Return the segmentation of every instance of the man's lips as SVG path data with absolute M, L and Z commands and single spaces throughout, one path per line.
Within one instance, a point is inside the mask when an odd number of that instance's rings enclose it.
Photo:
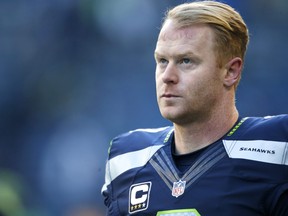
M 160 96 L 163 98 L 175 98 L 180 96 L 170 93 L 165 93 Z

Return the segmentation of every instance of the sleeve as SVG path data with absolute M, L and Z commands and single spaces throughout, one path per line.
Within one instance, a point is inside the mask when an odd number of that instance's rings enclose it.
M 284 171 L 283 172 L 284 177 L 283 178 L 284 182 L 278 190 L 276 202 L 275 206 L 271 215 L 280 216 L 288 216 L 288 163 L 287 165 L 288 159 L 288 151 L 286 151 L 286 155 L 285 157 L 287 162 L 286 162 Z M 286 141 L 287 142 L 288 136 L 288 115 L 282 115 L 283 119 L 284 119 L 283 124 L 283 133 Z M 287 144 L 286 142 L 286 146 L 288 145 L 288 142 Z M 286 149 L 288 148 L 287 146 Z
M 101 191 L 102 195 L 104 198 L 104 203 L 107 208 L 107 212 L 106 215 L 115 215 L 115 211 L 113 207 L 113 201 L 112 203 L 113 197 L 111 182 L 112 181 L 110 171 L 110 164 L 109 162 L 110 152 L 112 145 L 112 140 L 110 143 L 110 146 L 108 150 L 108 157 L 106 162 L 105 175 L 105 182 L 103 186 Z
M 273 212 L 272 213 L 273 216 L 275 215 L 276 216 L 287 216 L 288 214 L 288 189 L 279 197 L 278 202 L 277 202 Z
M 277 171 L 282 174 L 282 177 L 278 185 L 275 185 L 274 189 L 267 194 L 269 198 L 267 201 L 268 201 L 267 206 L 269 206 L 270 210 L 268 215 L 275 216 L 288 216 L 288 166 L 286 165 L 281 165 L 281 169 Z
M 109 169 L 109 161 L 108 159 L 106 163 L 105 176 L 105 182 L 103 186 L 102 185 L 102 189 L 101 192 L 104 198 L 104 202 L 106 206 L 108 206 L 110 201 L 109 201 L 110 199 L 109 198 L 111 197 L 111 193 L 109 189 L 108 190 L 108 185 L 109 185 L 111 181 Z

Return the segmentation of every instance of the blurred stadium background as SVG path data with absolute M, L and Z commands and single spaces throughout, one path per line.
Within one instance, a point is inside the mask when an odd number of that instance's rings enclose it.
M 161 19 L 166 9 L 184 1 L 167 0 L 0 0 L 0 113 L 1 117 L 0 126 L 0 216 L 103 216 L 105 211 L 100 191 L 104 178 L 104 169 L 108 146 L 111 138 L 118 134 L 135 128 L 164 126 L 170 123 L 161 118 L 156 103 L 154 81 L 154 64 L 153 54 Z M 250 29 L 251 40 L 247 55 L 245 68 L 237 96 L 237 105 L 242 116 L 257 116 L 287 113 L 288 107 L 288 67 L 287 58 L 288 42 L 288 0 L 226 0 L 242 14 Z

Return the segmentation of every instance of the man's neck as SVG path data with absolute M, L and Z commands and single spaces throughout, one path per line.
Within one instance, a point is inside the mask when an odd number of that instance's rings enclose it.
M 175 148 L 177 154 L 185 154 L 193 152 L 209 145 L 220 139 L 222 137 L 231 129 L 236 122 L 238 118 L 238 112 L 235 108 L 232 112 L 228 113 L 223 113 L 223 115 L 214 115 L 213 118 L 207 119 L 206 121 L 196 122 L 192 122 L 186 126 L 174 124 L 175 132 Z

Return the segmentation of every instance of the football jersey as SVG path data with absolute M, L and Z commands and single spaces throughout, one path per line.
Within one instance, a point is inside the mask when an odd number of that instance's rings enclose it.
M 109 155 L 106 166 L 105 182 L 102 191 L 107 209 L 107 215 L 116 216 L 124 215 L 193 216 L 287 216 L 288 210 L 288 114 L 270 117 L 249 117 L 240 119 L 228 133 L 220 139 L 202 150 L 184 172 L 178 169 L 173 159 L 172 150 L 174 139 L 174 130 L 172 126 L 154 129 L 139 129 L 120 135 L 112 140 L 109 150 Z

